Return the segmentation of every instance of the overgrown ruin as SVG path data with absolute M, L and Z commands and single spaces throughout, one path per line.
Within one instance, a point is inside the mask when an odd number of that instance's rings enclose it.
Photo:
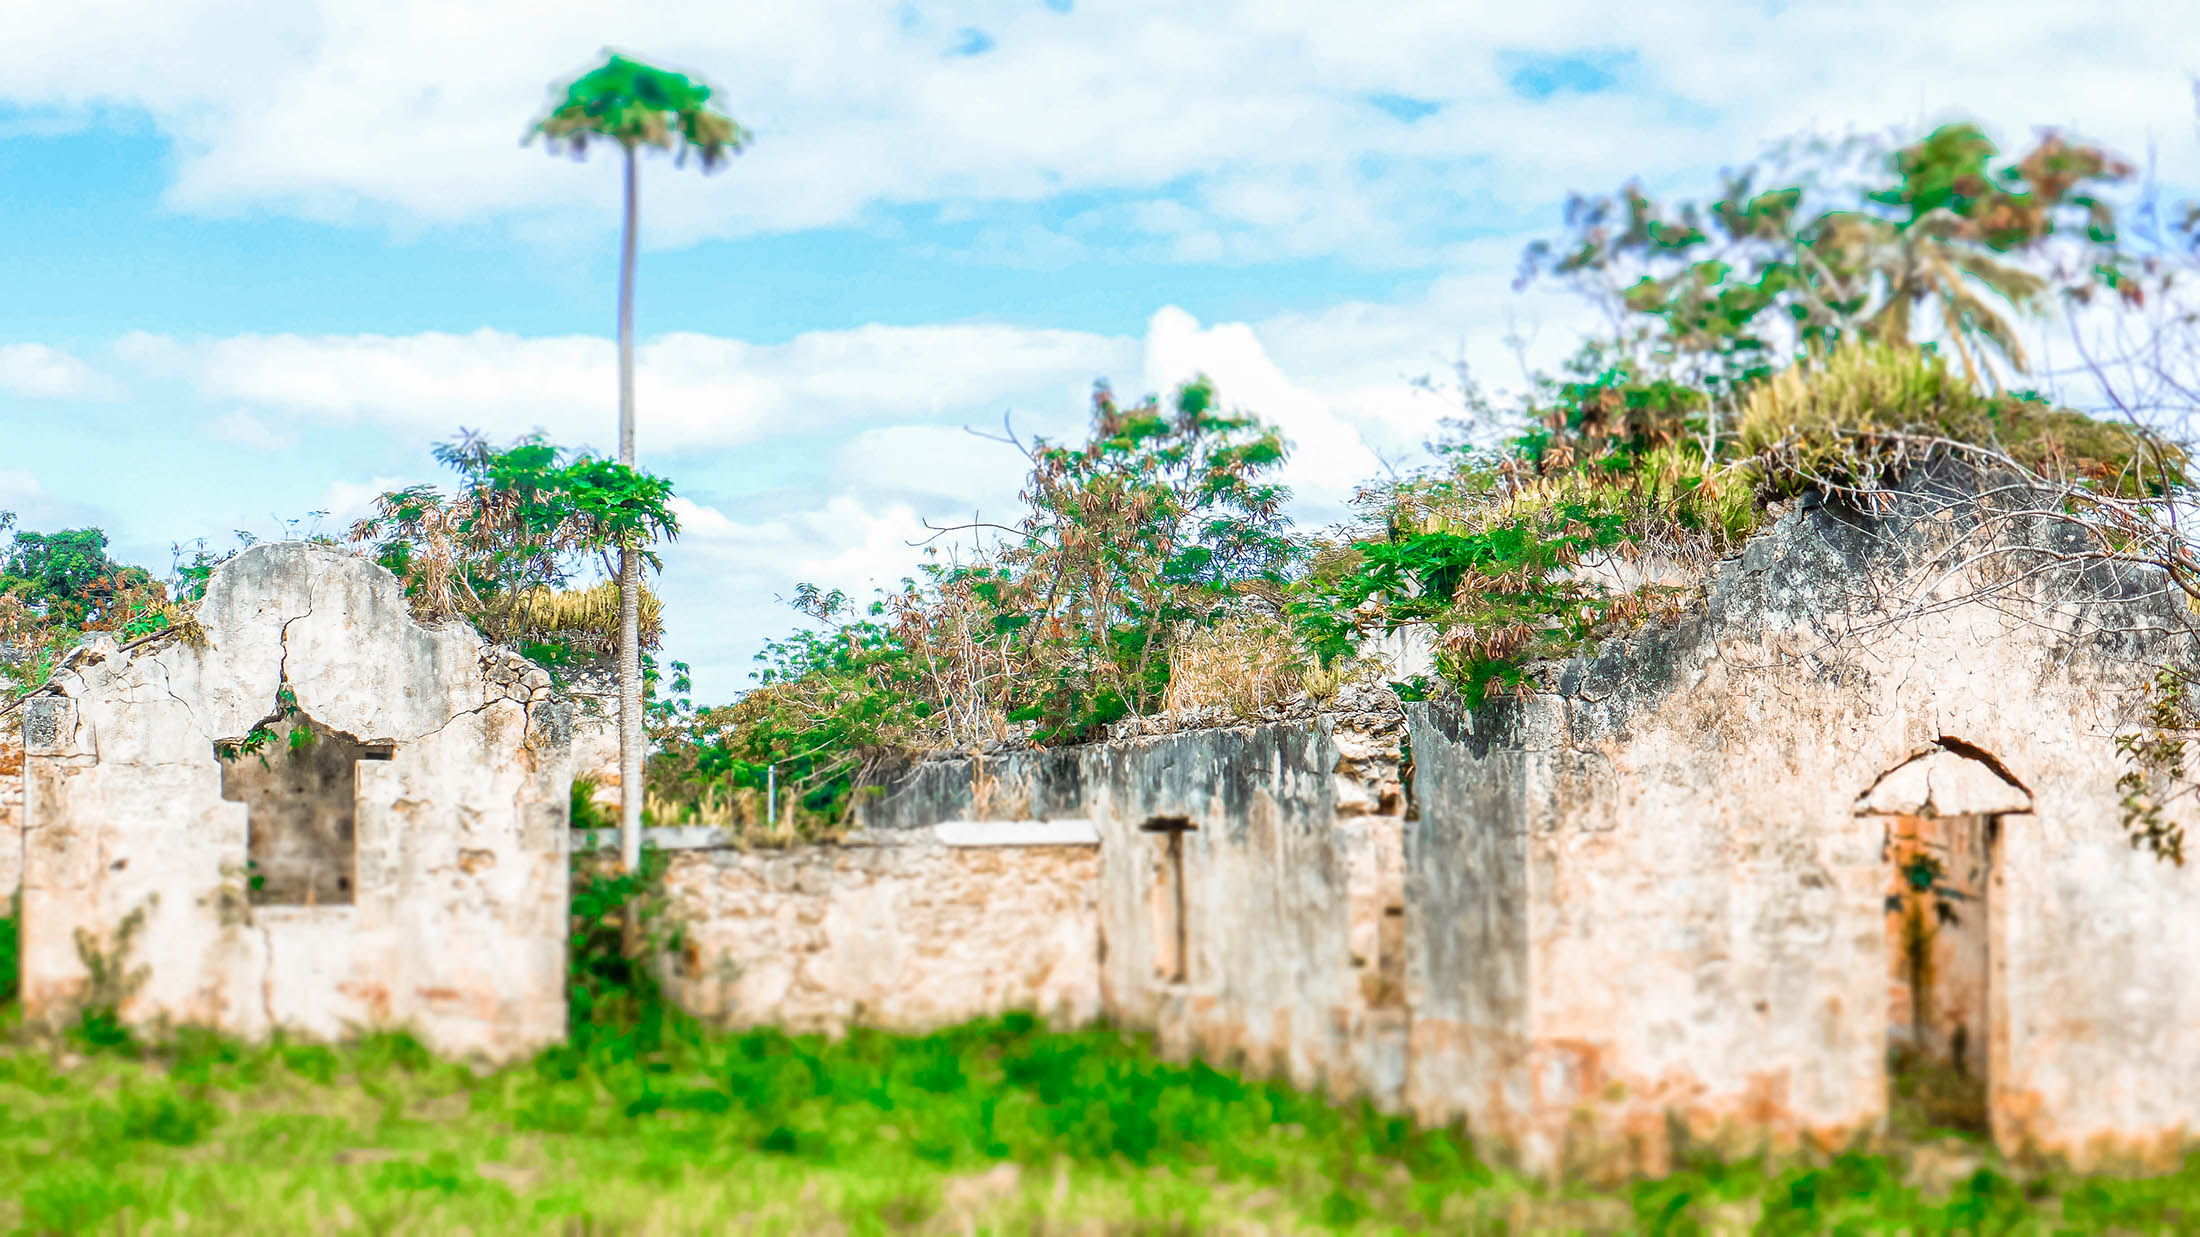
M 193 629 L 125 648 L 104 634 L 87 640 L 21 709 L 25 813 L 21 850 L 22 998 L 30 1019 L 51 1023 L 103 1006 L 135 1025 L 198 1025 L 257 1039 L 276 1027 L 323 1036 L 408 1027 L 438 1050 L 510 1059 L 559 1040 L 565 1032 L 564 951 L 570 720 L 543 672 L 454 623 L 424 629 L 411 618 L 396 579 L 368 561 L 333 549 L 289 542 L 246 550 L 213 576 Z
M 1925 1077 L 1935 1121 L 1986 1130 L 2005 1151 L 2088 1165 L 2162 1165 L 2187 1147 L 2200 1107 L 2200 917 L 2192 875 L 2129 837 L 2119 736 L 2142 724 L 2152 675 L 2182 661 L 2183 605 L 2145 568 L 2058 562 L 2065 529 L 1978 521 L 1924 491 L 1893 495 L 1878 509 L 1805 501 L 1726 560 L 1681 619 L 1605 640 L 1533 688 L 1468 707 L 1362 686 L 1269 723 L 919 760 L 868 793 L 846 840 L 781 850 L 681 849 L 663 881 L 675 942 L 659 960 L 672 999 L 720 1024 L 922 1030 L 1011 1009 L 1153 1031 L 1169 1052 L 1358 1096 L 1429 1123 L 1461 1122 L 1491 1152 L 1539 1172 L 1662 1172 L 1681 1151 L 1834 1148 L 1884 1133 L 1897 1088 Z M 205 1024 L 241 1034 L 411 1026 L 439 1048 L 512 1057 L 562 1036 L 570 718 L 541 673 L 454 625 L 420 628 L 386 572 L 333 550 L 283 544 L 253 549 L 219 571 L 199 613 L 206 642 L 87 643 L 22 711 L 28 788 L 21 852 L 26 1007 L 47 1018 L 106 995 L 130 1021 Z M 9 826 L 8 749 L 0 745 L 0 842 Z
M 1498 697 L 1475 709 L 1348 692 L 1314 717 L 1065 749 L 930 760 L 891 780 L 861 810 L 865 845 L 896 837 L 929 864 L 978 861 L 947 840 L 1006 816 L 1036 845 L 1052 830 L 1090 830 L 1094 851 L 1091 1004 L 1118 1025 L 1154 1030 L 1169 1050 L 1358 1096 L 1429 1122 L 1460 1121 L 1490 1151 L 1541 1172 L 1663 1172 L 1681 1150 L 1835 1149 L 1885 1132 L 1895 1096 L 1924 1088 L 1935 1124 L 1979 1128 L 2009 1152 L 2092 1166 L 2173 1163 L 2200 1117 L 2200 1087 L 2181 1063 L 2200 1055 L 2200 909 L 2188 870 L 2134 844 L 2126 829 L 2117 736 L 2141 724 L 2150 676 L 2184 654 L 2182 602 L 2155 572 L 2099 562 L 2066 566 L 2068 527 L 1992 520 L 1928 486 L 1869 510 L 1806 501 L 1719 566 L 1701 602 L 1679 620 L 1607 640 L 1555 673 L 1555 688 Z M 693 853 L 674 860 L 671 904 L 689 926 L 688 953 L 670 964 L 691 985 L 725 975 L 699 1010 L 737 1024 L 778 1023 L 799 1007 L 911 1030 L 1031 1002 L 1031 994 L 905 966 L 922 1007 L 865 1005 L 837 987 L 878 960 L 938 949 L 922 917 L 829 878 L 752 893 L 742 916 L 819 919 L 833 961 L 766 986 L 739 979 L 778 965 L 758 936 L 721 933 L 724 874 L 802 862 L 774 854 Z M 1026 871 L 1000 869 L 984 936 L 960 960 L 983 975 L 1062 974 L 1062 910 L 1032 895 Z

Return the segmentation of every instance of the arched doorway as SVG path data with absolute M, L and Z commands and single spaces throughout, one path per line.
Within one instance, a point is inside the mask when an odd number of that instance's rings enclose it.
M 1857 802 L 1857 812 L 1880 823 L 1885 881 L 1889 1118 L 1898 1129 L 1949 1128 L 1988 1132 L 1990 1084 L 2002 1035 L 1993 983 L 1997 945 L 1992 908 L 1998 842 L 2011 820 L 2031 812 L 2031 795 L 1997 759 L 1970 744 L 1946 737 L 1882 775 Z

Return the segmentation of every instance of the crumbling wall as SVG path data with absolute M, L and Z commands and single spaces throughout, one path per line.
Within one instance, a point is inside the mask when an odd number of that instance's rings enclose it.
M 128 1023 L 201 1025 L 252 1038 L 278 1027 L 328 1037 L 368 1028 L 410 1028 L 439 1050 L 509 1059 L 563 1038 L 568 725 L 541 670 L 485 644 L 462 623 L 423 628 L 411 618 L 399 582 L 372 562 L 329 548 L 291 543 L 254 546 L 216 570 L 198 614 L 204 640 L 170 639 L 127 651 L 100 635 L 69 655 L 47 691 L 23 706 L 28 779 L 23 911 L 23 1001 L 31 1019 L 60 1021 L 85 1004 L 114 1004 Z M 302 720 L 388 756 L 356 763 L 351 904 L 254 905 L 250 805 L 224 797 L 222 747 L 252 749 L 256 733 Z
M 1403 723 L 1392 700 L 1382 709 L 1371 694 L 1364 707 L 1300 721 L 1172 734 L 1059 750 L 924 762 L 893 780 L 863 808 L 862 822 L 874 832 L 914 829 L 979 813 L 1090 820 L 1100 839 L 1098 902 L 1103 1009 L 1119 1025 L 1154 1030 L 1165 1050 L 1396 1105 L 1405 1087 L 1407 1010 L 1383 982 L 1386 911 L 1404 899 L 1398 745 Z M 1392 987 L 1402 990 L 1403 958 L 1391 958 Z M 1402 914 L 1389 933 L 1402 945 Z
M 615 671 L 595 667 L 578 673 L 563 688 L 562 694 L 569 703 L 572 722 L 571 760 L 575 778 L 587 778 L 596 785 L 591 800 L 604 810 L 607 818 L 616 821 L 621 797 L 622 774 L 619 757 L 619 703 Z
M 1430 1125 L 1463 1121 L 1472 1134 L 1497 1146 L 1522 1138 L 1536 1109 L 1530 1065 L 1528 839 L 1532 821 L 1548 814 L 1548 803 L 1537 793 L 1549 742 L 1514 731 L 1501 743 L 1487 732 L 1471 733 L 1449 712 L 1408 705 L 1417 815 L 1403 836 L 1407 1002 L 1412 1012 L 1407 1107 Z
M 1900 520 L 1824 509 L 1790 515 L 1721 569 L 1705 609 L 1677 625 L 1611 641 L 1568 667 L 1556 692 L 1496 702 L 1471 715 L 1417 705 L 1412 728 L 1420 819 L 1408 832 L 1409 933 L 1414 937 L 1414 1107 L 1425 1118 L 1459 1117 L 1536 1168 L 1663 1170 L 1679 1136 L 1732 1150 L 1839 1144 L 1879 1128 L 1888 1099 L 1888 823 L 1858 803 L 1891 770 L 1938 751 L 1983 770 L 1964 784 L 2004 792 L 1991 804 L 1938 803 L 1941 813 L 2003 813 L 1988 895 L 1993 940 L 1988 1116 L 1998 1142 L 2086 1163 L 2127 1158 L 2160 1163 L 2200 1121 L 2200 1078 L 2182 1064 L 2200 1056 L 2200 899 L 2195 874 L 2130 847 L 2119 824 L 2115 734 L 2132 726 L 2150 659 L 2167 655 L 2158 600 L 2114 597 L 2115 578 L 2090 580 L 2085 609 L 1990 604 L 1950 587 L 1936 606 L 1896 607 L 1934 582 Z
M 19 712 L 0 715 L 0 917 L 7 917 L 21 883 L 23 852 L 23 825 L 22 818 L 24 757 Z
M 677 928 L 678 947 L 662 969 L 668 997 L 690 1012 L 726 1026 L 775 1025 L 798 1031 L 842 1032 L 853 1024 L 914 1033 L 1009 1011 L 1034 1012 L 1063 1028 L 1088 1023 L 1099 1015 L 1098 850 L 1092 843 L 948 845 L 926 829 L 852 843 L 774 851 L 699 850 L 675 854 L 663 882 L 670 924 Z

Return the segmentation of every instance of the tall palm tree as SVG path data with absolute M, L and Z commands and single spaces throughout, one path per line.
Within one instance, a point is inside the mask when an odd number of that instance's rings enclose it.
M 687 77 L 609 52 L 606 63 L 568 85 L 561 101 L 533 127 L 553 153 L 565 151 L 583 159 L 592 141 L 616 143 L 623 155 L 624 215 L 618 305 L 619 402 L 619 460 L 628 467 L 634 466 L 635 413 L 632 320 L 638 208 L 638 154 L 644 145 L 673 152 L 677 167 L 693 152 L 707 173 L 747 146 L 751 136 L 731 118 L 710 108 L 711 88 Z M 629 871 L 639 866 L 644 779 L 639 624 L 641 555 L 638 547 L 626 546 L 620 552 L 619 708 L 622 861 Z
M 2073 193 L 2095 179 L 2115 179 L 2127 169 L 2097 148 L 2072 145 L 2050 135 L 2014 169 L 1997 174 L 1990 168 L 1999 151 L 1974 125 L 1959 123 L 1942 127 L 1889 157 L 1899 182 L 1866 196 L 1896 212 L 1834 211 L 1820 218 L 1807 247 L 1806 260 L 1815 261 L 1833 293 L 1860 308 L 1880 292 L 1876 307 L 1858 323 L 1864 335 L 1900 345 L 1910 342 L 1913 308 L 1931 301 L 1969 380 L 1976 384 L 1990 350 L 2020 373 L 2028 367 L 2016 326 L 2002 307 L 2022 313 L 2039 309 L 2053 285 L 2018 260 L 2056 229 L 2052 211 L 2068 202 L 2091 203 L 2092 198 Z
M 1912 310 L 1928 301 L 1936 307 L 1945 332 L 1969 381 L 1978 384 L 1987 352 L 1995 352 L 2018 373 L 2029 368 L 2016 325 L 2002 307 L 2022 312 L 2038 309 L 2051 285 L 2044 277 L 2002 257 L 1978 241 L 1974 227 L 1945 208 L 1935 208 L 1910 221 L 1898 221 L 1848 211 L 1826 220 L 1821 245 L 1831 260 L 1847 267 L 1845 283 L 1878 284 L 1878 304 L 1858 325 L 1867 337 L 1903 345 L 1912 338 Z

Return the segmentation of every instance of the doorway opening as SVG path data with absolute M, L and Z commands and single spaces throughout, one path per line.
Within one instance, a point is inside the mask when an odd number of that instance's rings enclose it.
M 1995 936 L 1992 908 L 1996 861 L 2005 818 L 2030 811 L 2030 795 L 1995 759 L 1968 745 L 1946 739 L 1884 775 L 1858 803 L 1859 814 L 1876 820 L 1882 831 L 1887 993 L 1888 1120 L 1895 1130 L 1913 1135 L 1934 1129 L 1989 1133 L 1989 1091 L 1996 1050 Z
M 1987 911 L 1993 850 L 2000 818 L 1983 815 L 1883 817 L 1888 875 L 1886 906 L 1889 971 L 1888 1057 L 1891 1113 L 1926 1126 L 1984 1132 L 1986 1123 L 1987 1044 L 1990 947 Z

